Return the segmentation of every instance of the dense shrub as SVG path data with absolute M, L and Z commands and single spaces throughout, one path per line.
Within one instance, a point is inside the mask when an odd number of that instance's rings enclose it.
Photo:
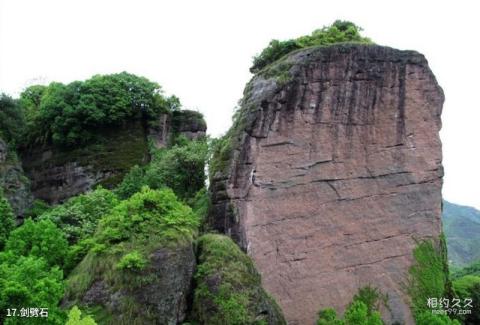
M 459 317 L 463 322 L 464 324 L 469 325 L 480 324 L 480 276 L 474 275 L 466 275 L 453 281 L 453 285 L 455 292 L 458 296 L 462 303 L 467 299 L 472 299 L 472 304 L 471 313 Z
M 409 292 L 412 299 L 412 305 L 415 316 L 425 311 L 429 311 L 427 304 L 428 299 L 434 297 L 438 298 L 445 297 L 448 277 L 445 268 L 446 258 L 440 250 L 432 241 L 423 241 L 418 243 L 413 252 L 415 262 L 409 270 L 410 278 Z
M 68 252 L 68 243 L 63 233 L 54 223 L 49 220 L 43 220 L 35 222 L 28 218 L 23 225 L 12 231 L 5 245 L 5 251 L 10 252 L 18 256 L 33 256 L 43 258 L 49 266 L 63 266 Z
M 59 83 L 52 83 L 45 88 L 41 86 L 33 86 L 28 88 L 22 93 L 20 102 L 25 112 L 31 136 L 30 141 L 43 141 L 52 140 L 54 144 L 64 146 L 71 146 L 85 143 L 94 138 L 94 130 L 105 126 L 118 125 L 130 119 L 153 119 L 162 111 L 168 111 L 179 104 L 176 97 L 164 98 L 159 85 L 144 78 L 123 72 L 118 74 L 104 75 L 97 75 L 85 81 L 76 81 L 66 85 Z
M 196 193 L 205 186 L 205 164 L 207 153 L 207 146 L 206 142 L 202 140 L 194 141 L 184 140 L 184 142 L 175 144 L 172 148 L 158 149 L 154 149 L 151 162 L 143 168 L 137 166 L 133 167 L 116 190 L 116 193 L 122 198 L 127 198 L 140 190 L 142 186 L 146 185 L 153 189 L 160 189 L 166 187 L 171 188 L 177 196 L 183 199 L 189 199 L 194 197 Z
M 100 219 L 108 214 L 119 202 L 115 194 L 108 190 L 100 187 L 94 191 L 74 197 L 64 203 L 44 212 L 40 217 L 41 220 L 50 220 L 55 223 L 58 227 L 62 229 L 68 241 L 73 244 L 93 234 Z
M 284 41 L 272 40 L 266 48 L 258 55 L 254 57 L 252 66 L 249 70 L 253 73 L 258 72 L 268 65 L 289 53 L 298 49 L 312 46 L 327 45 L 345 42 L 367 43 L 372 43 L 370 39 L 369 39 L 360 35 L 361 28 L 350 22 L 337 20 L 330 26 L 315 30 L 312 34 L 300 37 L 296 39 Z
M 2 250 L 8 237 L 10 233 L 13 229 L 15 224 L 15 218 L 13 212 L 10 205 L 8 201 L 4 196 L 2 191 L 0 188 L 0 250 Z
M 92 317 L 88 315 L 82 317 L 82 313 L 80 309 L 76 306 L 73 306 L 68 315 L 68 319 L 66 323 L 66 325 L 96 325 L 96 323 Z
M 360 288 L 357 294 L 355 294 L 347 308 L 343 319 L 339 318 L 335 310 L 331 308 L 324 309 L 319 312 L 318 315 L 317 325 L 382 325 L 383 323 L 380 316 L 379 309 L 383 297 L 382 296 L 378 289 L 368 286 Z
M 19 256 L 12 252 L 8 252 L 0 253 L 0 308 L 2 312 L 0 315 L 0 324 L 7 308 L 16 308 L 18 313 L 21 308 L 36 307 L 41 307 L 48 308 L 48 324 L 64 324 L 64 316 L 62 311 L 57 307 L 63 296 L 64 291 L 63 278 L 63 273 L 57 266 L 51 267 L 47 261 L 42 257 L 30 256 Z M 3 320 L 5 324 L 23 324 L 24 319 L 11 317 Z M 30 319 L 30 324 L 45 324 L 45 318 L 39 318 L 37 319 Z
M 189 207 L 179 202 L 175 195 L 170 189 L 155 190 L 145 187 L 140 191 L 127 200 L 120 202 L 111 212 L 111 213 L 100 221 L 99 228 L 95 236 L 96 243 L 109 247 L 120 242 L 130 240 L 139 240 L 147 243 L 156 237 L 157 242 L 164 241 L 167 243 L 171 240 L 174 242 L 183 238 L 191 240 L 196 232 L 198 227 L 198 221 Z
M 2 138 L 9 144 L 14 146 L 18 144 L 24 131 L 25 121 L 23 113 L 17 101 L 8 96 L 4 94 L 0 94 L 0 138 Z

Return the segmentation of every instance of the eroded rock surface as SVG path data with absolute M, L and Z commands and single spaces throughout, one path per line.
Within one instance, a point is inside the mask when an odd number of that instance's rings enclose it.
M 30 189 L 30 181 L 25 175 L 22 167 L 15 152 L 9 148 L 7 143 L 0 137 L 0 189 L 2 189 L 12 208 L 16 216 L 23 217 L 25 213 L 32 203 L 33 199 Z
M 255 76 L 246 89 L 238 130 L 233 132 L 233 155 L 223 172 L 214 176 L 211 188 L 214 207 L 210 220 L 213 227 L 232 236 L 252 257 L 262 277 L 264 287 L 280 304 L 290 325 L 313 324 L 319 309 L 332 307 L 342 312 L 360 287 L 372 285 L 388 295 L 389 310 L 382 311 L 387 322 L 413 323 L 405 286 L 416 239 L 437 238 L 441 231 L 441 188 L 443 175 L 441 145 L 438 134 L 441 126 L 440 116 L 444 99 L 443 93 L 423 56 L 414 51 L 401 51 L 379 46 L 341 45 L 298 51 Z

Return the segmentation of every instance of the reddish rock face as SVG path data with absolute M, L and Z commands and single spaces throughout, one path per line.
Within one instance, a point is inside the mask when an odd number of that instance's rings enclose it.
M 413 323 L 405 287 L 416 239 L 437 238 L 441 231 L 441 188 L 443 175 L 441 145 L 438 134 L 441 126 L 440 116 L 444 97 L 424 57 L 419 53 L 376 46 L 345 45 L 304 50 L 294 54 L 270 70 L 288 68 L 289 78 L 281 84 L 275 78 L 265 79 L 266 73 L 255 77 L 248 86 L 242 103 L 243 125 L 235 142 L 234 155 L 223 175 L 215 174 L 211 188 L 214 207 L 211 222 L 214 227 L 232 236 L 254 260 L 262 276 L 264 286 L 277 300 L 291 325 L 313 324 L 320 309 L 330 306 L 342 312 L 360 287 L 368 285 L 379 288 L 388 298 L 389 310 L 382 310 L 386 320 Z

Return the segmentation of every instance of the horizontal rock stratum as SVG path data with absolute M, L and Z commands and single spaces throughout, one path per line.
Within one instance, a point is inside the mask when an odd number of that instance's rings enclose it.
M 374 45 L 337 45 L 301 50 L 281 59 L 255 76 L 247 86 L 237 122 L 229 134 L 231 138 L 231 153 L 222 170 L 213 176 L 211 188 L 213 205 L 210 221 L 213 227 L 232 236 L 253 259 L 262 277 L 264 287 L 280 304 L 290 325 L 313 325 L 320 309 L 330 307 L 342 312 L 360 287 L 371 285 L 388 295 L 389 310 L 381 311 L 387 322 L 413 323 L 406 287 L 409 269 L 413 261 L 412 251 L 419 239 L 438 238 L 441 232 L 442 155 L 439 134 L 444 96 L 423 55 L 413 51 L 402 51 Z

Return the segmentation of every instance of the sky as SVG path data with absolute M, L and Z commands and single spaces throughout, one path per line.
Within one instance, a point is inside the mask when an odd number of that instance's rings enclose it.
M 126 71 L 146 77 L 161 84 L 166 94 L 176 94 L 186 108 L 199 110 L 205 115 L 211 136 L 219 136 L 231 126 L 231 115 L 251 75 L 248 70 L 253 56 L 261 51 L 271 39 L 288 39 L 307 34 L 338 19 L 349 20 L 364 28 L 363 34 L 379 44 L 402 49 L 414 49 L 424 54 L 446 95 L 441 136 L 443 144 L 445 174 L 443 194 L 446 200 L 480 208 L 480 196 L 477 192 L 480 181 L 479 127 L 480 113 L 477 95 L 480 74 L 478 9 L 475 1 L 462 0 L 450 1 L 388 1 L 254 0 L 231 1 L 181 0 L 162 1 L 156 0 L 0 0 L 0 91 L 16 97 L 28 85 L 53 81 L 68 82 L 87 79 L 93 75 Z

